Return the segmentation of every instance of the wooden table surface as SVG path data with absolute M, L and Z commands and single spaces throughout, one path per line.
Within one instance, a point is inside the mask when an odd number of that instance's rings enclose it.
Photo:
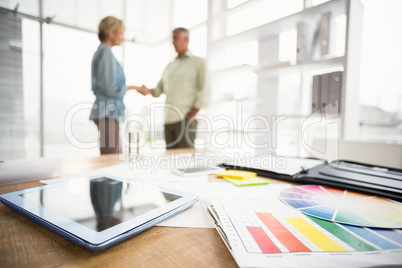
M 95 266 L 110 267 L 238 267 L 215 229 L 197 228 L 153 227 L 139 234 L 125 240 L 103 251 L 93 252 L 75 245 L 6 207 L 0 202 L 0 267 L 64 267 L 91 267 Z M 62 159 L 62 176 L 77 175 L 84 172 L 121 163 L 117 155 L 106 155 L 99 157 L 66 159 Z M 41 185 L 38 180 L 0 186 L 0 194 Z

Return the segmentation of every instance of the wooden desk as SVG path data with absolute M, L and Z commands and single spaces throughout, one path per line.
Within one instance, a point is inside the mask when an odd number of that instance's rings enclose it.
M 23 266 L 36 267 L 53 267 L 57 266 L 80 267 L 98 266 L 113 267 L 238 267 L 221 239 L 215 229 L 193 228 L 154 227 L 100 252 L 93 252 L 80 247 L 62 238 L 6 207 L 0 202 L 0 267 L 19 267 Z M 64 159 L 62 164 L 63 176 L 72 175 L 77 175 L 84 172 L 121 163 L 116 155 L 107 155 L 95 158 Z M 15 184 L 0 186 L 0 194 L 32 187 L 39 186 L 39 180 Z

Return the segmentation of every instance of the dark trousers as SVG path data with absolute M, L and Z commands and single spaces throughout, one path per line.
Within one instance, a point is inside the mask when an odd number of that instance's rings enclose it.
M 97 126 L 99 130 L 100 136 L 100 153 L 103 154 L 115 154 L 120 152 L 119 129 L 119 122 L 113 118 L 105 118 L 98 120 L 94 120 L 94 121 Z
M 184 120 L 178 123 L 168 124 L 164 124 L 164 132 L 166 144 L 166 149 L 185 148 L 194 148 L 194 143 L 196 135 L 197 121 L 195 120 L 190 124 L 188 120 Z

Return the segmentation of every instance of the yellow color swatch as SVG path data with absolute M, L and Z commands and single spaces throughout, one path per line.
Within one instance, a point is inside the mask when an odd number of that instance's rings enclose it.
M 302 234 L 307 238 L 313 243 L 321 249 L 326 252 L 338 252 L 347 251 L 347 250 L 327 236 L 318 230 L 302 218 L 300 217 L 285 217 L 286 221 L 287 221 Z
M 227 170 L 227 171 L 220 173 L 215 174 L 216 176 L 221 177 L 231 178 L 243 180 L 243 179 L 257 176 L 257 174 L 253 172 L 244 171 L 236 170 Z
M 263 178 L 257 177 L 246 178 L 242 180 L 231 178 L 223 177 L 225 180 L 237 186 L 248 186 L 263 185 L 270 184 L 268 183 L 270 182 Z

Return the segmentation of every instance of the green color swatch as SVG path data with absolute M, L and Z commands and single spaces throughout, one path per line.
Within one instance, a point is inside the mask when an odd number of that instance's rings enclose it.
M 353 248 L 358 251 L 370 251 L 377 250 L 376 248 L 369 244 L 361 240 L 347 231 L 342 228 L 333 222 L 320 219 L 310 216 L 306 215 L 307 217 L 332 234 Z

